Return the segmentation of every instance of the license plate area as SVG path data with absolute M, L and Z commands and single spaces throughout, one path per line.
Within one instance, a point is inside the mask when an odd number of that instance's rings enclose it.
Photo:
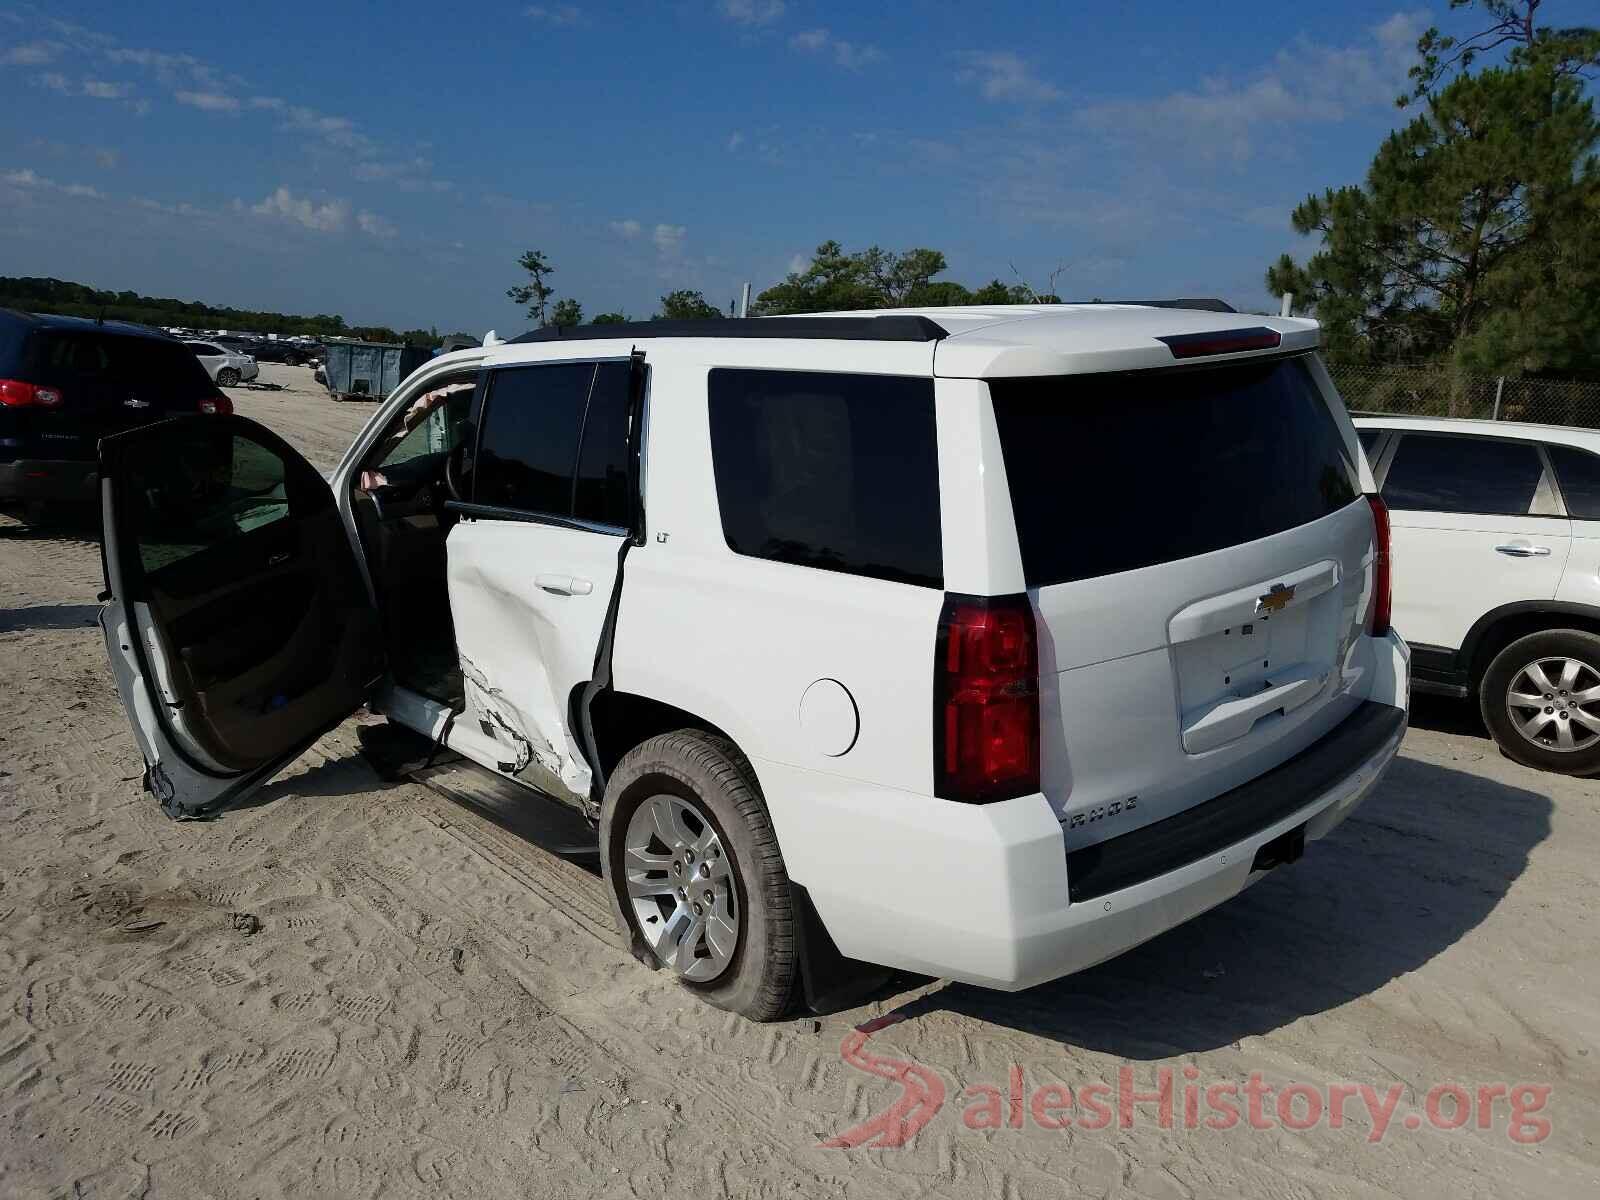
M 1192 755 L 1208 752 L 1247 736 L 1326 693 L 1338 657 L 1340 598 L 1338 565 L 1328 561 L 1293 573 L 1288 582 L 1270 581 L 1189 606 L 1171 621 L 1173 663 L 1181 713 L 1180 726 L 1185 750 Z

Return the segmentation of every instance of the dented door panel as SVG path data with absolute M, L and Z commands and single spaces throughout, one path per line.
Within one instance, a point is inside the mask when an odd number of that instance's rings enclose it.
M 454 526 L 447 541 L 451 609 L 455 620 L 466 707 L 451 733 L 450 746 L 484 765 L 570 801 L 588 800 L 593 778 L 572 720 L 572 695 L 591 677 L 624 535 L 561 527 L 528 520 L 466 519 Z

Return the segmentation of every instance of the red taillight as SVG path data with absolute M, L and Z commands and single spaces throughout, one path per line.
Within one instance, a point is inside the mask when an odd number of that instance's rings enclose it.
M 57 389 L 14 380 L 0 379 L 0 404 L 9 407 L 33 407 L 56 408 L 62 403 L 62 393 Z
M 1377 494 L 1368 494 L 1367 498 L 1372 509 L 1375 530 L 1374 591 L 1371 607 L 1370 632 L 1374 637 L 1388 634 L 1391 623 L 1392 575 L 1390 518 L 1385 502 Z
M 199 404 L 199 411 L 204 414 L 219 415 L 229 415 L 233 413 L 234 409 L 230 399 L 220 391 L 213 396 L 202 399 Z
M 938 629 L 934 687 L 935 794 L 947 799 L 978 803 L 1008 799 L 1038 791 L 1040 726 L 1037 640 L 1032 606 L 1025 595 L 990 597 L 951 595 L 946 598 Z

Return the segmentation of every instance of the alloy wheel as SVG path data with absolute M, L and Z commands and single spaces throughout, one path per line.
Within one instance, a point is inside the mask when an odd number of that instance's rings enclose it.
M 739 941 L 742 915 L 731 862 L 714 825 L 697 803 L 681 796 L 662 793 L 644 799 L 629 819 L 622 852 L 626 895 L 642 935 L 660 961 L 686 980 L 702 983 L 715 979 L 729 966 Z
M 1543 749 L 1566 753 L 1588 749 L 1600 739 L 1600 671 L 1586 662 L 1567 656 L 1541 658 L 1523 667 L 1512 677 L 1504 703 L 1511 722 L 1524 738 Z

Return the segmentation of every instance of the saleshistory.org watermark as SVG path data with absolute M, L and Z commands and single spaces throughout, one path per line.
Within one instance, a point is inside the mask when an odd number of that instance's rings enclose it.
M 1318 1127 L 1342 1129 L 1347 1119 L 1369 1126 L 1365 1141 L 1378 1144 L 1395 1130 L 1501 1130 L 1514 1143 L 1525 1146 L 1542 1142 L 1551 1134 L 1551 1122 L 1544 1112 L 1553 1088 L 1541 1083 L 1436 1084 L 1426 1091 L 1420 1112 L 1401 1106 L 1408 1086 L 1397 1081 L 1380 1088 L 1368 1083 L 1289 1084 L 1273 1087 L 1255 1071 L 1244 1081 L 1201 1082 L 1198 1068 L 1160 1066 L 1141 1082 L 1132 1065 L 1119 1068 L 1115 1081 L 1028 1086 L 1021 1066 L 1012 1066 L 1005 1084 L 974 1084 L 962 1089 L 960 1121 L 969 1129 L 1128 1129 L 1146 1123 L 1167 1129 L 1226 1131 L 1234 1129 L 1306 1131 Z M 849 1066 L 900 1085 L 901 1095 L 885 1109 L 821 1144 L 833 1148 L 903 1146 L 941 1111 L 949 1095 L 943 1078 L 923 1064 L 872 1054 L 865 1048 L 870 1035 L 895 1020 L 890 1018 L 867 1023 L 846 1036 L 840 1055 Z

